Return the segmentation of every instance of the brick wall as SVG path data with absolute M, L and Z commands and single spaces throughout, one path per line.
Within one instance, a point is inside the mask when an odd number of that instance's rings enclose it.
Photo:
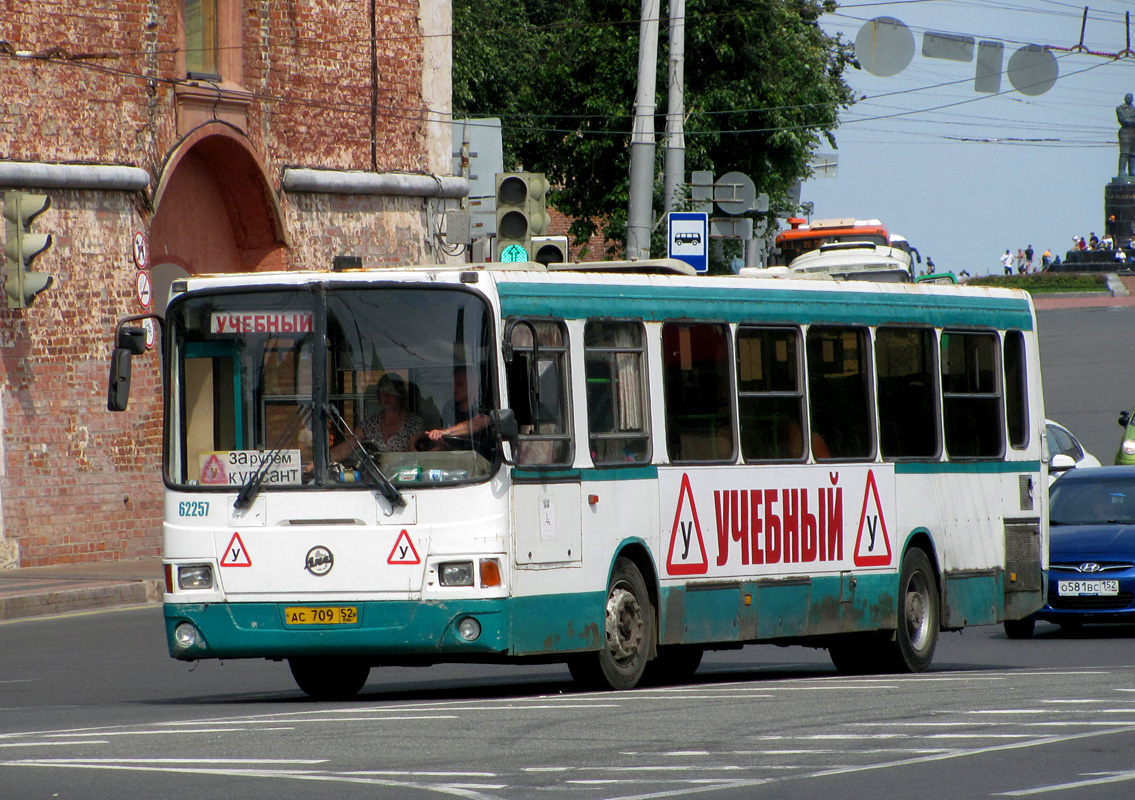
M 0 161 L 109 164 L 143 168 L 152 178 L 146 192 L 17 187 L 50 194 L 53 206 L 37 220 L 34 229 L 54 234 L 54 246 L 37 260 L 35 269 L 53 274 L 56 283 L 27 310 L 0 309 L 0 567 L 153 556 L 159 552 L 162 497 L 160 473 L 161 391 L 156 352 L 135 359 L 130 410 L 117 415 L 105 410 L 110 346 L 117 318 L 141 311 L 135 297 L 134 232 L 147 232 L 163 167 L 185 133 L 175 85 L 184 75 L 178 0 L 40 0 L 4 4 L 0 35 L 12 52 L 0 52 Z M 416 0 L 377 0 L 376 47 L 372 58 L 370 2 L 328 0 L 282 3 L 269 0 L 217 0 L 222 11 L 235 10 L 241 43 L 240 84 L 229 87 L 248 93 L 243 131 L 279 201 L 289 242 L 283 261 L 288 269 L 326 268 L 335 253 L 362 254 L 367 267 L 414 263 L 430 256 L 428 203 L 419 198 L 286 194 L 280 188 L 284 168 L 296 166 L 343 170 L 430 172 L 430 131 L 424 120 L 422 8 Z M 449 12 L 444 2 L 426 1 L 431 13 Z M 372 70 L 378 74 L 378 89 L 372 104 Z

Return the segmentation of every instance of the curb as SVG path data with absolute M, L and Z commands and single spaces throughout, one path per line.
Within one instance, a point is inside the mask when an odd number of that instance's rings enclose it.
M 55 589 L 43 586 L 25 592 L 11 591 L 0 594 L 0 620 L 14 620 L 100 609 L 115 606 L 156 604 L 161 601 L 163 588 L 161 580 L 151 579 L 139 581 L 98 583 L 75 588 L 73 582 L 57 582 L 68 587 Z

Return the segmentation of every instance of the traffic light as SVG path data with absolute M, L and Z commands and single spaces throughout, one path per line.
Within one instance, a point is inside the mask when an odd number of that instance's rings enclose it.
M 533 261 L 546 265 L 554 263 L 567 263 L 570 259 L 568 236 L 533 236 L 532 241 Z
M 543 173 L 518 173 L 497 173 L 496 178 L 496 211 L 497 233 L 495 247 L 496 260 L 500 262 L 530 261 L 532 257 L 532 236 L 543 234 L 549 221 L 544 198 L 549 187 Z
M 52 245 L 51 234 L 30 233 L 29 227 L 36 217 L 51 206 L 50 196 L 8 190 L 4 195 L 4 216 L 6 223 L 5 254 L 5 290 L 8 308 L 25 308 L 31 305 L 39 294 L 49 288 L 53 282 L 52 276 L 44 273 L 29 271 L 32 261 Z

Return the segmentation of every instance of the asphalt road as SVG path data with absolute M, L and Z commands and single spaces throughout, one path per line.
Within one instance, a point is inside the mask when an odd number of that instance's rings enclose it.
M 954 798 L 1033 795 L 1078 798 L 1128 797 L 1135 786 L 1135 663 L 1130 642 L 1135 628 L 1091 628 L 1074 637 L 1042 624 L 1032 641 L 1008 641 L 997 627 L 944 635 L 931 671 L 923 675 L 846 678 L 836 675 L 823 651 L 768 646 L 711 654 L 691 684 L 618 693 L 578 693 L 562 666 L 440 666 L 423 669 L 377 669 L 356 701 L 313 703 L 295 689 L 285 665 L 261 661 L 178 663 L 164 655 L 160 608 L 148 608 L 0 624 L 0 796 L 7 798 L 351 798 L 596 799 L 603 798 L 792 798 L 807 797 Z
M 847 678 L 836 675 L 824 651 L 763 646 L 709 654 L 692 684 L 622 693 L 578 693 L 563 666 L 441 666 L 425 669 L 376 669 L 357 700 L 345 703 L 313 703 L 296 689 L 285 664 L 260 661 L 181 663 L 167 658 L 159 608 L 147 608 L 0 623 L 0 798 L 306 798 L 466 798 L 485 800 L 550 797 L 578 800 L 609 798 L 968 798 L 986 797 L 1127 798 L 1135 787 L 1135 674 L 1134 627 L 1089 628 L 1074 637 L 1042 623 L 1032 641 L 1008 641 L 997 627 L 943 635 L 933 667 L 924 675 Z M 1135 313 L 1131 307 L 1039 312 L 1047 414 L 1071 428 L 1103 462 L 1110 462 L 1118 442 L 1117 412 L 1135 401 Z
M 1086 448 L 1105 464 L 1113 463 L 1123 430 L 1116 423 L 1120 411 L 1135 408 L 1135 308 L 1129 306 L 1038 311 L 1038 319 L 1046 414 L 1072 431 Z

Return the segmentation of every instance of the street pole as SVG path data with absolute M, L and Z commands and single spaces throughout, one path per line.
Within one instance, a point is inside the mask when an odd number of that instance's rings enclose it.
M 684 180 L 684 153 L 685 149 L 684 134 L 684 32 L 685 0 L 669 0 L 669 37 L 668 109 L 666 119 L 666 139 L 664 147 L 664 209 L 667 214 L 675 209 Z
M 630 156 L 626 254 L 628 259 L 648 259 L 650 255 L 650 234 L 653 220 L 652 199 L 655 145 L 654 134 L 657 46 L 660 0 L 642 0 L 641 9 L 637 95 Z

